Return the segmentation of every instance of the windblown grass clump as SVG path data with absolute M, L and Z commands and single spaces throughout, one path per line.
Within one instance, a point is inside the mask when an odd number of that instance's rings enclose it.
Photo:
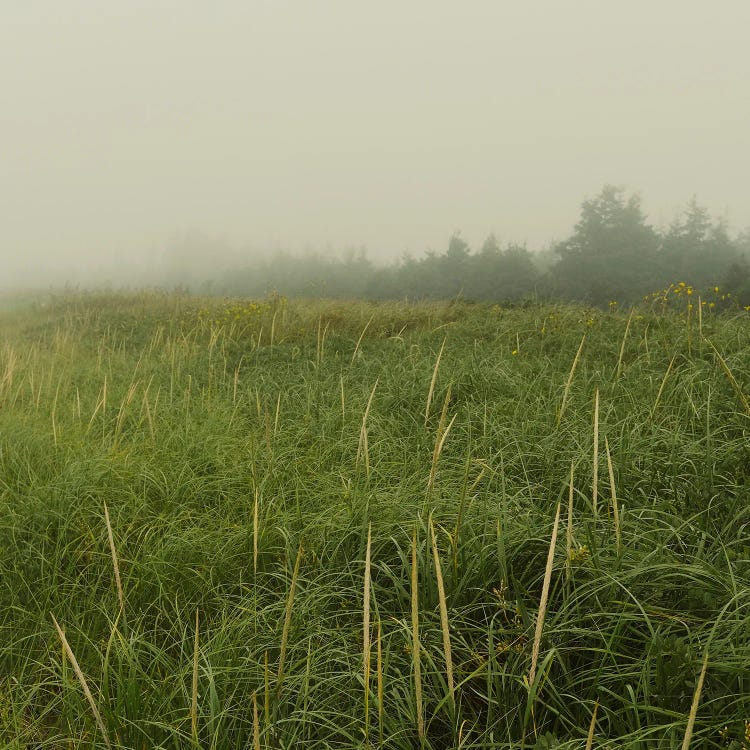
M 522 748 L 750 748 L 750 460 L 747 394 L 750 383 L 750 323 L 744 311 L 692 317 L 664 308 L 601 313 L 571 305 L 511 309 L 461 303 L 399 304 L 218 300 L 145 293 L 70 296 L 2 313 L 0 320 L 0 613 L 0 737 L 7 748 Z

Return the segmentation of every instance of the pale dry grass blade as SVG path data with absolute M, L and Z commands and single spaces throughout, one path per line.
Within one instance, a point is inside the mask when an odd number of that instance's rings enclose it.
M 750 404 L 740 385 L 734 376 L 725 360 L 715 346 L 710 340 L 706 339 L 707 342 L 717 358 L 729 382 L 742 405 L 744 411 L 747 416 L 750 416 Z
M 705 650 L 702 667 L 695 690 L 682 745 L 682 750 L 688 750 L 690 746 L 693 731 L 701 696 L 702 689 L 708 664 L 708 650 Z
M 193 666 L 192 679 L 191 702 L 190 716 L 191 718 L 191 734 L 194 743 L 198 743 L 198 724 L 197 717 L 198 697 L 199 635 L 199 611 L 196 607 L 195 620 Z
M 274 439 L 278 433 L 278 429 L 280 414 L 281 392 L 278 393 L 277 400 L 274 421 L 273 434 Z
M 293 571 L 286 607 L 281 642 L 279 664 L 277 676 L 277 698 L 280 696 L 282 688 L 288 637 L 291 625 L 291 621 L 295 590 L 301 559 L 303 552 L 302 544 L 300 543 Z
M 115 545 L 112 528 L 107 506 L 105 501 L 104 506 L 104 512 L 109 544 L 110 548 L 113 565 L 117 593 L 119 602 L 120 612 L 124 612 L 124 596 L 119 567 L 118 558 Z
M 260 737 L 260 727 L 259 716 L 256 693 L 254 691 L 252 695 L 253 719 L 253 750 L 261 750 Z
M 268 726 L 270 722 L 270 679 L 269 656 L 267 649 L 264 653 L 264 718 L 266 726 Z
M 417 556 L 417 532 L 415 524 L 412 537 L 411 574 L 411 614 L 412 636 L 412 654 L 415 688 L 415 698 L 417 718 L 417 726 L 418 736 L 421 742 L 424 736 L 424 728 L 422 690 L 420 646 L 419 627 L 418 575 Z
M 360 346 L 364 336 L 373 319 L 375 314 L 373 313 L 363 328 L 357 341 L 351 358 L 350 365 L 353 365 Z
M 599 447 L 599 392 L 596 388 L 595 397 L 593 423 L 593 469 L 592 492 L 592 509 L 594 517 L 597 517 L 598 488 L 598 469 Z
M 661 383 L 653 406 L 651 412 L 651 417 L 653 420 L 653 417 L 659 404 L 662 394 L 673 365 L 676 355 L 674 355 L 670 361 Z
M 253 518 L 253 569 L 254 577 L 257 577 L 258 557 L 258 545 L 259 523 L 259 491 L 256 486 L 254 493 Z
M 558 502 L 553 528 L 543 582 L 541 597 L 537 618 L 534 638 L 532 650 L 532 657 L 528 680 L 530 690 L 532 689 L 536 675 L 537 665 L 549 592 L 556 543 L 561 510 L 561 506 Z
M 366 408 L 363 415 L 355 464 L 358 465 L 362 456 L 364 457 L 366 474 L 369 478 L 370 469 L 368 436 L 367 429 L 367 421 L 375 393 L 378 386 L 379 380 L 376 380 L 367 402 Z
M 63 630 L 53 615 L 51 615 L 54 625 L 61 640 L 64 652 L 71 664 L 93 714 L 98 727 L 105 743 L 108 748 L 112 748 L 106 728 L 97 707 L 84 675 L 70 646 Z
M 439 599 L 440 617 L 446 667 L 446 676 L 451 707 L 455 709 L 454 681 L 453 674 L 453 667 L 448 615 L 445 591 L 435 531 L 431 518 L 429 524 L 431 534 L 432 550 L 434 560 Z
M 566 384 L 563 395 L 557 418 L 557 424 L 559 427 L 560 424 L 566 409 L 569 392 L 580 356 L 586 339 L 586 334 L 584 334 L 581 341 L 573 361 Z
M 376 649 L 377 655 L 377 688 L 378 710 L 379 738 L 379 744 L 382 748 L 384 729 L 384 682 L 382 652 L 382 642 L 381 623 L 378 619 L 377 628 L 377 645 Z
M 371 549 L 371 522 L 368 526 L 368 532 L 365 561 L 363 601 L 363 660 L 364 682 L 364 717 L 365 723 L 364 732 L 366 741 L 369 736 L 369 702 L 371 658 L 370 625 Z
M 605 446 L 608 468 L 609 480 L 615 530 L 616 540 L 616 544 L 618 555 L 621 551 L 621 531 L 619 511 L 614 478 L 614 474 L 610 451 L 607 437 L 605 437 Z
M 619 353 L 617 365 L 615 374 L 615 378 L 619 380 L 626 342 L 634 311 L 632 308 L 628 317 Z
M 591 719 L 586 743 L 585 750 L 592 750 L 595 731 L 596 725 L 596 719 L 599 703 L 598 699 L 595 703 Z
M 345 422 L 345 392 L 344 387 L 343 374 L 340 378 L 340 395 L 341 403 L 342 425 L 342 429 Z
M 567 527 L 566 534 L 566 581 L 570 578 L 572 567 L 573 535 L 573 511 L 574 489 L 574 475 L 575 465 L 573 460 L 571 460 L 569 485 L 568 502 Z
M 435 480 L 440 456 L 445 442 L 458 414 L 456 414 L 436 441 L 428 484 L 428 491 L 431 491 L 434 487 Z
M 447 339 L 444 338 L 441 347 L 437 356 L 427 397 L 425 412 L 425 426 L 427 425 L 429 418 L 431 404 L 434 393 L 434 389 L 436 384 L 439 367 L 445 344 Z
M 433 490 L 436 474 L 440 455 L 445 441 L 457 415 L 454 416 L 446 427 L 447 412 L 449 407 L 452 390 L 452 385 L 450 385 L 446 393 L 436 433 L 435 445 L 434 447 L 430 473 L 428 480 L 427 488 L 428 494 Z

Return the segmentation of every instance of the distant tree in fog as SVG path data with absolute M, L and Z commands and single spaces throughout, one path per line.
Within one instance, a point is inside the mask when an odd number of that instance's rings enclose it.
M 658 256 L 659 236 L 652 226 L 648 224 L 638 196 L 634 194 L 627 196 L 622 188 L 606 185 L 596 197 L 583 201 L 580 218 L 569 238 L 557 244 L 556 251 L 561 259 L 553 268 L 554 286 L 558 294 L 564 297 L 605 306 L 609 300 L 633 299 L 652 283 L 656 275 Z

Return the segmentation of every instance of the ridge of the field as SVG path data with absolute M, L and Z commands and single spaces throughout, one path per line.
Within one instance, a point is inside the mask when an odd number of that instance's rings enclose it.
M 750 748 L 750 314 L 666 303 L 617 312 L 564 305 L 497 306 L 454 303 L 388 303 L 211 299 L 148 292 L 53 296 L 0 312 L 0 746 L 7 748 L 609 748 Z

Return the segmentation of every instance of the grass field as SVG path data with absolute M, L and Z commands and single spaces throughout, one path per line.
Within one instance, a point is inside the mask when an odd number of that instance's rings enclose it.
M 750 748 L 750 405 L 750 318 L 745 311 L 698 316 L 671 311 L 599 312 L 567 305 L 505 309 L 464 304 L 387 304 L 219 300 L 147 294 L 60 297 L 6 311 L 0 318 L 0 736 L 3 748 L 588 748 Z

